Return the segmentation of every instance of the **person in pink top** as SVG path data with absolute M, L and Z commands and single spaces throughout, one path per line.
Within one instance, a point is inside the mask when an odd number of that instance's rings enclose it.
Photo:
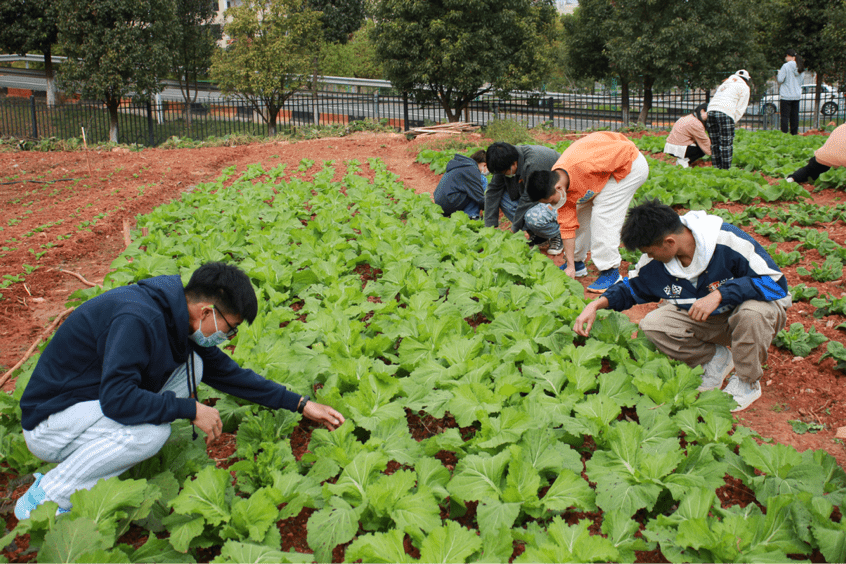
M 566 262 L 561 268 L 570 277 L 584 276 L 588 274 L 584 262 L 590 250 L 592 262 L 600 272 L 598 279 L 586 289 L 592 292 L 601 293 L 621 279 L 619 272 L 621 257 L 619 249 L 621 228 L 629 205 L 636 191 L 647 180 L 649 169 L 646 159 L 632 142 L 621 133 L 601 131 L 589 134 L 570 145 L 553 166 L 551 171 L 538 171 L 529 176 L 526 191 L 531 200 L 546 203 L 557 210 L 557 221 L 560 227 Z
M 811 180 L 815 180 L 823 173 L 834 167 L 846 166 L 846 124 L 842 124 L 833 131 L 823 145 L 823 146 L 816 150 L 813 157 L 809 160 L 807 165 L 790 174 L 787 178 L 787 182 L 796 182 L 803 183 Z
M 686 169 L 691 163 L 706 155 L 711 156 L 711 142 L 705 125 L 708 118 L 707 104 L 699 104 L 693 112 L 679 119 L 674 125 L 666 141 L 663 153 L 678 157 L 676 163 Z

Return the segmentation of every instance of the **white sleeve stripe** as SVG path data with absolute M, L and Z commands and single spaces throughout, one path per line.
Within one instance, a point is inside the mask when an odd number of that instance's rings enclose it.
M 756 251 L 754 245 L 750 242 L 727 231 L 721 230 L 717 240 L 717 245 L 723 245 L 746 258 L 752 271 L 759 276 L 767 276 L 777 281 L 784 275 L 777 270 L 772 269 L 760 255 Z

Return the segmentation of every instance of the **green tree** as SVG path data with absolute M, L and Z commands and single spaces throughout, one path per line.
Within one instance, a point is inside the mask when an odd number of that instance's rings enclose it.
M 245 0 L 242 4 L 226 11 L 226 17 L 232 19 L 224 24 L 224 34 L 230 37 L 228 46 L 214 54 L 211 74 L 224 94 L 240 98 L 249 103 L 268 126 L 268 135 L 275 136 L 278 114 L 287 99 L 308 85 L 312 55 L 323 38 L 319 12 L 310 10 L 305 0 Z
M 313 65 L 312 88 L 314 119 L 316 124 L 318 121 L 318 108 L 317 104 L 318 90 L 318 79 L 323 52 L 326 45 L 343 45 L 347 43 L 353 32 L 357 31 L 363 24 L 365 16 L 365 0 L 307 0 L 308 7 L 313 10 L 320 13 L 320 20 L 323 30 L 324 42 L 317 43 L 317 48 L 313 54 Z
M 760 25 L 760 3 L 749 0 L 698 0 L 694 2 L 643 0 L 582 0 L 568 31 L 578 27 L 584 28 L 568 41 L 568 47 L 587 61 L 587 67 L 594 72 L 604 57 L 610 72 L 616 74 L 624 85 L 637 78 L 643 83 L 643 101 L 637 121 L 644 125 L 651 107 L 654 89 L 675 86 L 710 87 L 714 85 L 716 73 L 724 75 L 743 67 L 759 79 L 765 76 L 765 60 L 756 40 L 756 32 Z
M 839 83 L 842 89 L 846 83 L 846 50 L 842 49 L 846 41 L 846 0 L 842 0 L 832 4 L 828 9 L 825 17 L 826 25 L 822 33 L 822 49 L 827 62 L 826 72 L 833 82 Z
M 216 14 L 216 5 L 208 0 L 174 0 L 174 14 L 173 25 L 170 30 L 173 53 L 171 71 L 178 81 L 185 103 L 185 119 L 190 129 L 191 122 L 191 106 L 197 99 L 200 78 L 208 75 L 212 56 L 216 49 L 217 36 L 211 24 Z
M 562 18 L 565 49 L 566 54 L 565 66 L 575 79 L 590 79 L 600 80 L 612 78 L 620 80 L 623 124 L 630 125 L 630 98 L 629 94 L 630 76 L 622 74 L 621 70 L 612 67 L 605 46 L 606 39 L 604 26 L 615 16 L 614 8 L 609 0 L 582 0 L 575 12 Z
M 30 52 L 38 52 L 44 54 L 45 76 L 47 83 L 47 103 L 51 106 L 55 104 L 56 96 L 52 52 L 57 40 L 58 31 L 54 7 L 54 3 L 49 0 L 3 0 L 0 4 L 0 51 L 23 55 Z
M 132 93 L 148 97 L 162 90 L 161 79 L 167 74 L 172 56 L 169 43 L 169 32 L 173 10 L 171 0 L 56 0 L 55 5 L 59 18 L 59 39 L 68 58 L 59 70 L 59 81 L 65 88 L 80 92 L 84 98 L 103 100 L 110 114 L 109 139 L 118 143 L 118 110 L 124 97 Z
M 551 64 L 550 49 L 557 15 L 552 0 L 383 0 L 376 9 L 375 25 L 372 36 L 385 76 L 398 90 L 409 93 L 420 103 L 438 100 L 451 122 L 458 121 L 462 111 L 473 99 L 489 91 L 505 92 L 523 89 L 532 89 L 542 84 Z
M 374 45 L 370 38 L 370 30 L 376 25 L 371 21 L 366 21 L 363 27 L 354 33 L 351 39 L 345 44 L 331 44 L 326 46 L 321 66 L 325 75 L 336 76 L 348 76 L 357 78 L 378 79 L 383 79 L 384 75 L 377 59 L 376 50 Z

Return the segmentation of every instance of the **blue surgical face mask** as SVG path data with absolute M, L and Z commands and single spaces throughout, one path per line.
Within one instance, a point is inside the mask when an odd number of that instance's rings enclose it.
M 215 311 L 212 308 L 214 322 L 216 331 L 211 336 L 205 336 L 202 331 L 202 322 L 200 326 L 189 338 L 202 347 L 211 347 L 220 345 L 226 342 L 228 338 L 224 332 L 220 331 L 217 324 Z

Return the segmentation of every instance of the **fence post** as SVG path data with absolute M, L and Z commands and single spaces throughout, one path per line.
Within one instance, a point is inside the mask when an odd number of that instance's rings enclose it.
M 154 127 L 153 123 L 152 106 L 150 100 L 146 100 L 146 106 L 148 127 L 148 131 L 149 147 L 155 147 Z
M 377 122 L 380 118 L 379 111 L 379 94 L 377 90 L 376 92 L 374 92 L 373 102 L 374 106 L 374 117 Z
M 554 126 L 554 98 L 549 96 L 548 100 L 549 120 L 553 124 L 550 124 Z
M 408 131 L 410 129 L 408 124 L 409 118 L 408 95 L 405 91 L 403 94 L 403 111 L 404 127 L 404 131 Z
M 35 99 L 34 95 L 30 95 L 30 105 L 32 124 L 32 134 L 34 139 L 38 139 L 38 129 L 37 124 L 35 103 Z

